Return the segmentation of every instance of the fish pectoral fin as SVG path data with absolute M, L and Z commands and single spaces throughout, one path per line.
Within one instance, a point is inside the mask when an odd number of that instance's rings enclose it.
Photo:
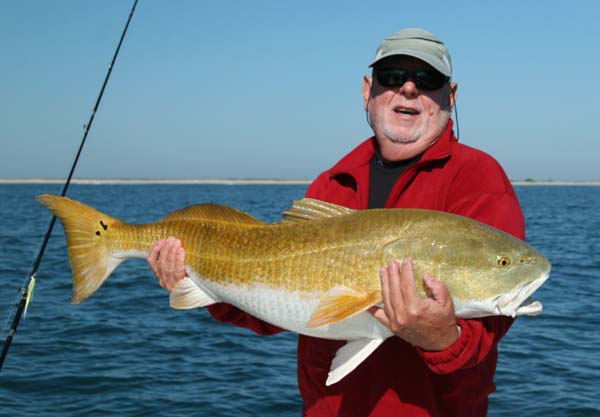
M 364 338 L 349 341 L 349 342 L 340 348 L 338 350 L 332 362 L 326 383 L 327 386 L 331 385 L 339 381 L 351 372 L 367 358 L 371 353 L 377 349 L 384 339 L 374 339 Z
M 381 301 L 381 294 L 379 291 L 365 292 L 361 292 L 345 286 L 336 286 L 328 291 L 320 300 L 312 315 L 306 325 L 307 328 L 313 328 L 341 321 L 364 311 Z
M 175 309 L 190 309 L 204 307 L 219 302 L 204 291 L 189 277 L 184 277 L 171 292 L 170 297 L 170 306 Z

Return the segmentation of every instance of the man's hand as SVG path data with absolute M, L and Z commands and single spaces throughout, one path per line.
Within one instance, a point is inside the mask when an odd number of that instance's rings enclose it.
M 400 267 L 397 261 L 391 260 L 388 265 L 380 270 L 380 276 L 384 309 L 373 307 L 369 310 L 375 317 L 395 334 L 408 342 L 425 350 L 432 351 L 444 350 L 455 342 L 459 336 L 453 303 L 446 286 L 441 282 L 425 273 L 424 281 L 428 298 L 424 299 L 419 296 L 415 283 L 412 260 L 406 257 Z
M 185 252 L 181 244 L 181 241 L 173 237 L 167 239 L 158 241 L 152 248 L 147 258 L 149 265 L 159 281 L 160 286 L 164 288 L 170 292 L 174 289 L 178 282 L 186 276 L 184 261 L 185 257 Z

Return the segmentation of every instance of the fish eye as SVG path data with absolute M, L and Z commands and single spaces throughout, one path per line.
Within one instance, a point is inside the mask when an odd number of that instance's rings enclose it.
M 506 267 L 510 265 L 511 261 L 509 257 L 504 256 L 500 256 L 497 260 L 497 265 L 501 267 Z

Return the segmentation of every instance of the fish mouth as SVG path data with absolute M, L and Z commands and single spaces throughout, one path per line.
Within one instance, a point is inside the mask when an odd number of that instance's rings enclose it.
M 516 290 L 499 296 L 494 299 L 495 311 L 496 314 L 514 317 L 522 315 L 537 315 L 541 313 L 543 306 L 539 301 L 534 300 L 529 296 L 533 293 L 549 278 L 549 272 L 539 278 Z

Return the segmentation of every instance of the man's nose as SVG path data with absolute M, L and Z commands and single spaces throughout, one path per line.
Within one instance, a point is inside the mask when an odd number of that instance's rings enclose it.
M 417 96 L 419 91 L 414 81 L 410 79 L 409 79 L 398 89 L 398 93 L 404 95 L 408 97 L 413 97 Z

